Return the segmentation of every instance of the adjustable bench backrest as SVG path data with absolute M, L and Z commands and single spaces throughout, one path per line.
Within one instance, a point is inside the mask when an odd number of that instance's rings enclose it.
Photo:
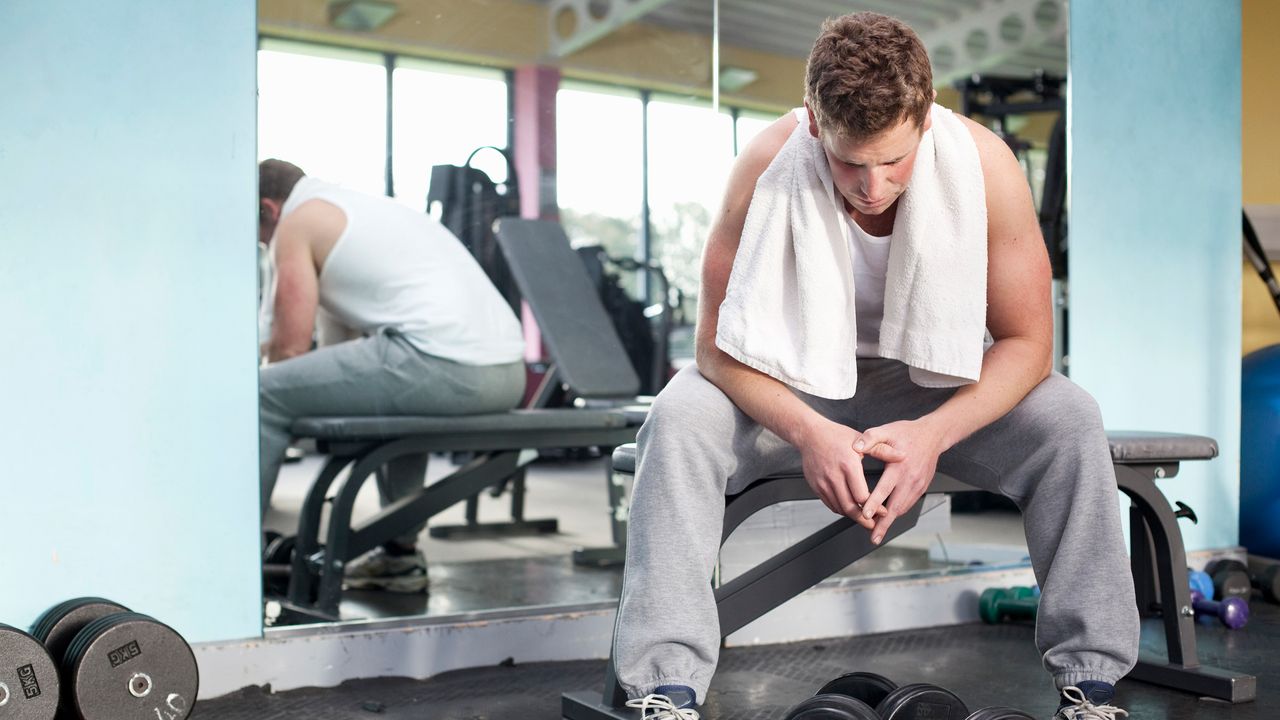
M 496 237 L 522 295 L 532 310 L 542 336 L 561 379 L 580 397 L 587 399 L 635 398 L 640 382 L 580 258 L 572 248 L 562 226 L 552 221 L 503 218 L 495 223 Z

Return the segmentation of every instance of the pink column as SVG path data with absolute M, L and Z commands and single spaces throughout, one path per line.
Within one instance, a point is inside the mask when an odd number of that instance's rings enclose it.
M 514 159 L 518 177 L 522 218 L 559 220 L 556 194 L 556 97 L 560 76 L 558 68 L 541 66 L 524 66 L 516 69 L 514 75 Z M 540 362 L 545 358 L 538 328 L 528 304 L 521 306 L 526 347 L 525 360 L 531 362 Z M 526 398 L 532 393 L 541 377 L 530 374 Z

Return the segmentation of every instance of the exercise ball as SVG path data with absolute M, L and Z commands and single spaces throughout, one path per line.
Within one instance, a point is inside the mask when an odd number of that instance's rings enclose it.
M 1253 554 L 1276 558 L 1280 557 L 1280 345 L 1274 345 L 1249 354 L 1243 360 L 1242 368 L 1241 455 L 1241 542 Z

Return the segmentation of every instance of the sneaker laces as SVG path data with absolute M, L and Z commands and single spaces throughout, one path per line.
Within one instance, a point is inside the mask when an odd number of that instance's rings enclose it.
M 1067 686 L 1060 691 L 1064 697 L 1073 704 L 1062 709 L 1062 716 L 1071 720 L 1115 720 L 1120 716 L 1128 717 L 1129 713 L 1127 711 L 1109 704 L 1095 705 L 1085 696 L 1084 692 L 1075 686 Z M 1067 715 L 1067 711 L 1071 711 L 1072 715 Z
M 642 720 L 700 720 L 700 714 L 693 708 L 679 708 L 665 695 L 651 694 L 643 698 L 631 699 L 626 702 L 627 707 L 640 709 Z M 653 714 L 648 713 L 653 710 Z

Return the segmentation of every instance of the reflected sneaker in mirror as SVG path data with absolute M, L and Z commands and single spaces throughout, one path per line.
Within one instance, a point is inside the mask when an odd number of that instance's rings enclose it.
M 1110 684 L 1098 681 L 1084 681 L 1075 686 L 1064 687 L 1061 692 L 1062 702 L 1057 713 L 1053 716 L 1053 720 L 1117 720 L 1130 714 L 1126 711 L 1109 704 L 1114 695 L 1114 688 Z
M 356 590 L 381 590 L 398 593 L 426 593 L 429 586 L 425 557 L 421 550 L 416 549 L 406 554 L 391 553 L 384 547 L 378 547 L 355 560 L 347 566 L 344 579 L 344 588 Z

